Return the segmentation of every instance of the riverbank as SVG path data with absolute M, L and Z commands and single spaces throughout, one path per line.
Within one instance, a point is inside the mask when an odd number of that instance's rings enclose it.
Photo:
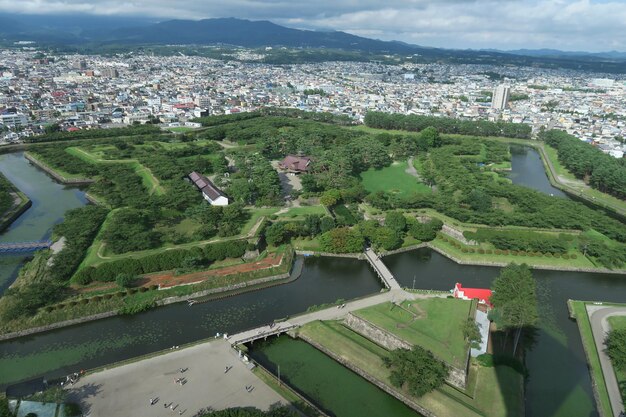
M 6 184 L 9 189 L 9 194 L 13 199 L 12 205 L 0 218 L 0 234 L 5 230 L 27 210 L 32 206 L 32 201 L 1 173 L 0 174 L 0 181 Z
M 204 298 L 201 302 L 235 296 L 248 292 L 260 290 L 274 286 L 289 283 L 300 277 L 302 270 L 302 259 L 295 262 L 291 259 L 285 260 L 285 264 L 267 271 L 275 274 L 268 276 L 244 281 L 221 287 L 198 290 L 202 283 L 193 285 L 184 285 L 161 290 L 148 290 L 144 292 L 130 292 L 110 294 L 107 300 L 104 295 L 99 294 L 89 298 L 83 298 L 72 301 L 67 300 L 62 303 L 62 307 L 56 306 L 39 312 L 32 320 L 39 318 L 44 322 L 48 320 L 52 322 L 33 327 L 28 327 L 0 334 L 0 341 L 4 341 L 98 320 L 124 314 L 124 306 L 133 306 L 145 307 L 137 312 L 150 308 L 156 308 L 193 299 Z M 98 304 L 102 310 L 94 314 L 85 314 L 89 310 L 98 309 Z M 76 317 L 63 320 L 58 318 L 63 316 L 72 315 L 72 311 Z M 123 300 L 119 301 L 118 294 L 125 294 Z M 233 279 L 238 277 L 228 276 L 226 278 Z M 90 300 L 84 304 L 83 300 Z

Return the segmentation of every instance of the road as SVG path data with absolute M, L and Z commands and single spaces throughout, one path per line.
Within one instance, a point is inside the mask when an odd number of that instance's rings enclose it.
M 202 409 L 209 407 L 216 410 L 232 407 L 255 407 L 266 410 L 273 404 L 278 403 L 288 404 L 285 400 L 253 374 L 239 358 L 228 342 L 220 339 L 128 364 L 94 373 L 83 377 L 69 389 L 69 401 L 80 402 L 85 416 L 94 417 L 155 417 L 179 415 L 190 417 Z M 175 379 L 185 377 L 188 382 L 183 385 L 175 383 Z M 151 398 L 158 398 L 157 404 L 150 405 Z M 245 386 L 254 386 L 252 392 L 247 392 Z M 223 373 L 227 365 L 232 367 L 227 373 Z M 184 373 L 180 373 L 179 368 L 189 368 Z M 173 403 L 174 411 L 169 409 L 169 403 Z
M 610 326 L 607 319 L 612 316 L 626 316 L 626 307 L 604 307 L 595 305 L 591 306 L 587 305 L 587 309 L 592 329 L 594 340 L 599 357 L 614 416 L 617 417 L 624 411 L 624 406 L 621 396 L 617 379 L 614 372 L 609 356 L 606 354 L 604 342 L 607 334 L 610 330 Z

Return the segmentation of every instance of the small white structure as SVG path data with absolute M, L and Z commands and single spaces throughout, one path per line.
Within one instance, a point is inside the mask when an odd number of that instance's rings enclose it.
M 212 183 L 209 179 L 202 175 L 194 171 L 188 176 L 194 184 L 201 192 L 205 200 L 207 200 L 211 205 L 218 206 L 227 206 L 229 203 L 228 197 Z

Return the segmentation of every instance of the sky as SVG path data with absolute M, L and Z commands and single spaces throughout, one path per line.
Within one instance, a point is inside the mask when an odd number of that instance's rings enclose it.
M 268 20 L 281 25 L 302 29 L 327 30 L 339 30 L 366 37 L 385 40 L 397 40 L 419 45 L 449 48 L 490 48 L 507 50 L 525 48 L 534 49 L 547 48 L 574 51 L 626 51 L 626 0 L 0 0 L 0 13 L 56 14 L 83 13 L 102 15 L 123 15 L 150 16 L 162 21 L 174 18 L 193 19 L 220 17 L 234 17 L 255 20 Z

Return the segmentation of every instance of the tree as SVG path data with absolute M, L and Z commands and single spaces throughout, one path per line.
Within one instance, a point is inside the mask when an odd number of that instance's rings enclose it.
M 430 148 L 441 147 L 442 141 L 438 131 L 435 127 L 430 126 L 421 131 L 420 137 L 428 146 Z
M 325 216 L 321 218 L 320 223 L 320 231 L 323 233 L 327 232 L 335 228 L 335 219 L 330 216 Z
M 396 232 L 400 233 L 405 232 L 407 225 L 406 219 L 402 213 L 397 211 L 388 212 L 385 218 L 385 226 L 390 228 Z
M 478 348 L 480 343 L 482 339 L 478 325 L 474 319 L 469 316 L 467 320 L 463 326 L 463 333 L 465 340 L 469 343 L 472 348 Z
M 536 283 L 529 268 L 526 264 L 519 265 L 512 263 L 501 270 L 499 276 L 495 279 L 493 287 L 493 293 L 490 300 L 494 307 L 495 314 L 500 317 L 500 323 L 496 322 L 506 332 L 504 340 L 505 344 L 510 332 L 514 333 L 513 350 L 513 355 L 515 355 L 522 332 L 526 329 L 530 329 L 534 327 L 538 319 L 536 291 Z
M 335 205 L 340 201 L 341 197 L 341 193 L 339 190 L 335 189 L 330 189 L 324 193 L 320 199 L 320 203 L 326 206 L 327 207 L 331 207 Z
M 481 188 L 475 188 L 468 195 L 466 200 L 472 209 L 476 211 L 483 212 L 491 210 L 492 206 L 492 197 Z
M 278 222 L 273 224 L 266 228 L 265 233 L 266 242 L 272 246 L 276 246 L 282 243 L 286 239 L 287 235 L 284 223 Z
M 320 240 L 321 247 L 325 251 L 335 253 L 354 253 L 363 251 L 364 245 L 364 237 L 356 230 L 345 227 L 333 229 L 321 235 Z
M 117 285 L 123 288 L 127 288 L 132 287 L 136 280 L 137 280 L 137 276 L 132 274 L 126 273 L 122 273 L 117 275 L 115 281 Z
M 613 366 L 622 371 L 626 371 L 626 328 L 620 328 L 618 329 L 613 329 L 609 332 L 605 342 L 607 347 L 607 353 L 611 359 Z
M 405 349 L 397 349 L 392 351 L 389 357 L 382 358 L 386 367 L 391 369 L 390 381 L 396 387 L 401 388 L 406 385 L 410 393 L 416 397 L 420 397 L 443 385 L 448 374 L 448 369 L 445 363 L 435 358 L 433 354 L 419 346 L 414 346 L 411 350 Z

